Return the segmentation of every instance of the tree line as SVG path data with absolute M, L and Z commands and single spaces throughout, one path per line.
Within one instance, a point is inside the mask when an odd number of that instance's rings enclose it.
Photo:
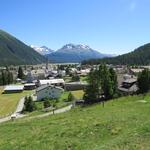
M 12 84 L 14 80 L 13 81 L 13 76 L 12 72 L 9 71 L 8 67 L 6 67 L 6 70 L 2 70 L 0 74 L 0 85 L 3 85 Z
M 85 89 L 84 99 L 86 104 L 87 102 L 88 104 L 100 101 L 108 100 L 118 96 L 121 94 L 118 92 L 117 79 L 117 75 L 113 68 L 109 68 L 105 65 L 100 65 L 98 68 L 94 69 L 91 70 L 87 78 L 88 84 L 88 85 Z M 149 69 L 145 69 L 140 73 L 138 74 L 137 83 L 138 89 L 137 94 L 144 93 L 150 91 L 150 71 Z
M 95 59 L 87 60 L 82 62 L 83 65 L 88 64 L 94 65 L 102 63 L 110 64 L 119 65 L 149 65 L 150 63 L 150 43 L 148 44 L 146 44 L 140 47 L 129 53 L 121 55 L 115 57 L 107 58 L 99 59 Z
M 91 70 L 87 78 L 88 84 L 87 88 L 86 86 L 84 97 L 85 103 L 92 103 L 103 100 L 107 100 L 116 97 L 118 93 L 117 86 L 117 77 L 116 72 L 112 69 L 114 68 L 109 68 L 105 65 L 100 65 L 98 68 L 94 69 Z
M 141 93 L 145 93 L 149 91 L 150 89 L 150 70 L 149 69 L 145 69 L 140 73 L 138 75 L 138 80 L 137 80 L 139 91 L 137 92 Z

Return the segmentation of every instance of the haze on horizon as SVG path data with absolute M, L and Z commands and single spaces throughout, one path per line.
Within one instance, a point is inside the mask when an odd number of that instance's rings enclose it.
M 60 48 L 64 45 L 68 43 L 83 44 L 87 44 L 92 48 L 100 51 L 101 53 L 120 54 L 126 53 L 133 50 L 139 46 L 150 42 L 150 32 L 149 28 L 150 24 L 150 9 L 149 11 L 150 1 L 148 0 L 81 0 L 26 0 L 12 0 L 14 1 L 6 0 L 1 0 L 0 9 L 0 28 L 12 34 L 29 45 L 33 44 L 34 45 L 42 46 L 44 45 L 52 49 L 56 50 Z

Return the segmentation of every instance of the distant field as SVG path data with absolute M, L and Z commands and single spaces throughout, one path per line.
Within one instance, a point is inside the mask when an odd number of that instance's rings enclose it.
M 1 88 L 0 86 L 0 117 L 2 117 L 11 113 L 14 112 L 18 103 L 21 98 L 22 97 L 27 95 L 32 92 L 30 91 L 25 91 L 21 93 L 6 94 L 2 94 L 3 90 L 2 86 Z
M 82 108 L 78 107 L 68 112 L 44 118 L 30 120 L 27 118 L 22 119 L 11 122 L 0 124 L 0 149 L 3 150 L 11 149 L 12 150 L 18 149 L 25 150 L 29 149 L 42 150 L 102 150 L 150 150 L 150 94 L 143 96 L 131 96 L 125 97 L 110 101 L 105 103 L 104 109 L 101 104 L 91 106 Z

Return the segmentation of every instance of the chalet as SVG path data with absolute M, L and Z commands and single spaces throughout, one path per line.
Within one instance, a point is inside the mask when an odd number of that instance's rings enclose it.
M 37 100 L 41 100 L 45 98 L 49 98 L 56 99 L 58 98 L 63 94 L 64 90 L 63 89 L 59 87 L 55 87 L 55 86 L 47 84 L 48 85 L 44 85 L 38 88 L 37 88 L 36 92 L 37 98 Z
M 47 80 L 39 80 L 38 86 L 39 85 L 40 86 L 50 84 L 51 85 L 63 87 L 65 83 L 64 79 L 51 79 Z
M 48 79 L 57 77 L 59 75 L 57 70 L 51 70 L 53 71 L 48 71 L 47 74 L 46 78 Z
M 22 85 L 9 85 L 4 88 L 4 93 L 15 93 L 22 92 L 24 90 L 24 86 Z
M 130 69 L 131 74 L 132 74 L 136 75 L 144 70 L 143 68 L 138 68 L 136 69 Z
M 127 94 L 131 94 L 135 93 L 138 89 L 137 84 L 137 79 L 135 78 L 129 78 L 131 79 L 127 79 L 123 81 L 121 86 L 118 88 L 122 93 Z

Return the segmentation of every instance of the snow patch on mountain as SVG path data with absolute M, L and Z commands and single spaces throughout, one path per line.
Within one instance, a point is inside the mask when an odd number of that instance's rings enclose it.
M 30 45 L 30 47 L 34 49 L 36 51 L 42 55 L 47 55 L 53 52 L 54 51 L 49 48 L 45 46 L 43 46 L 39 47 L 34 45 Z

